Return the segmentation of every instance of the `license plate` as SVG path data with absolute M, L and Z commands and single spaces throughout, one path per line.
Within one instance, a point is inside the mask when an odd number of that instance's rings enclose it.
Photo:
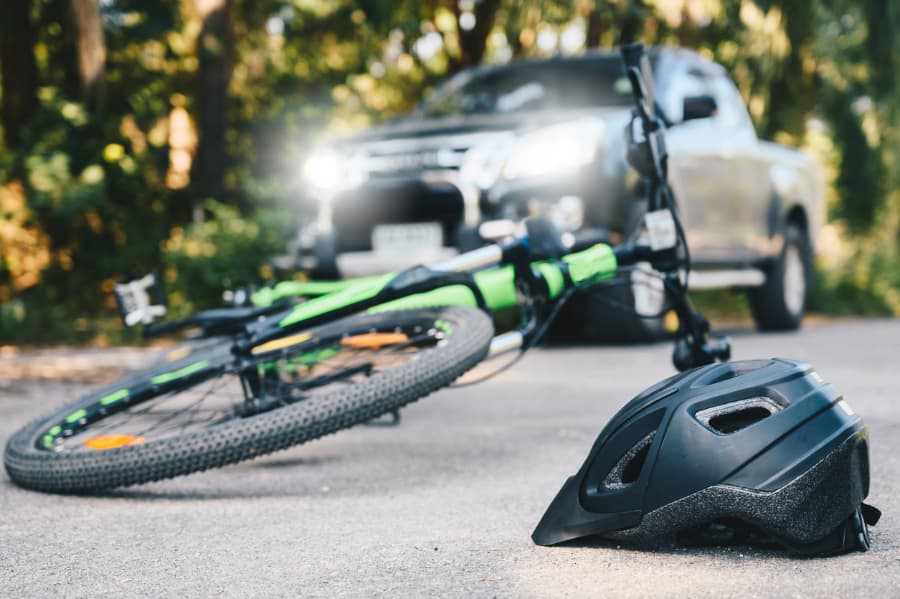
M 380 253 L 393 253 L 416 252 L 441 249 L 443 242 L 443 229 L 439 223 L 429 222 L 427 223 L 393 224 L 377 225 L 373 228 L 372 238 L 373 251 Z

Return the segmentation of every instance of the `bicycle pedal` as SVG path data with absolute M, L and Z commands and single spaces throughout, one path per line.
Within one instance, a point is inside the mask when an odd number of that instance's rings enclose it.
M 155 319 L 164 317 L 167 312 L 162 285 L 154 274 L 150 273 L 139 279 L 116 283 L 114 287 L 114 295 L 122 321 L 128 327 L 132 327 L 138 324 L 150 325 Z M 153 304 L 154 298 L 157 303 Z

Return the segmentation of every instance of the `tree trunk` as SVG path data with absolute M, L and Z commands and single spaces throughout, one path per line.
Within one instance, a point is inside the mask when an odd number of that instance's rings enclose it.
M 5 144 L 9 147 L 16 147 L 20 142 L 21 128 L 28 120 L 36 105 L 37 70 L 34 54 L 34 31 L 30 19 L 31 2 L 26 0 L 0 1 L 0 85 L 2 85 L 2 121 Z
M 500 0 L 482 0 L 475 2 L 474 12 L 475 20 L 474 27 L 468 30 L 463 29 L 460 25 L 460 19 L 462 13 L 459 2 L 453 2 L 453 9 L 456 16 L 460 50 L 460 57 L 452 66 L 452 71 L 480 64 L 484 56 L 488 36 L 492 30 L 494 25 L 496 14 L 501 4 Z
M 198 74 L 198 86 L 194 112 L 198 133 L 197 151 L 192 165 L 191 182 L 202 198 L 220 196 L 224 188 L 226 156 L 226 133 L 228 125 L 228 94 L 234 59 L 234 37 L 231 18 L 232 6 L 231 0 L 198 0 L 197 7 L 203 22 L 198 42 L 199 69 Z
M 70 0 L 70 15 L 77 56 L 77 66 L 79 78 L 81 98 L 90 112 L 97 112 L 102 108 L 106 53 L 105 41 L 100 12 L 99 0 Z
M 872 80 L 873 86 L 879 98 L 884 97 L 895 91 L 896 87 L 896 72 L 899 61 L 898 58 L 897 25 L 900 24 L 900 9 L 893 0 L 872 0 L 865 3 L 864 10 L 868 27 L 868 33 L 866 46 L 869 56 L 869 62 L 877 67 L 872 69 Z
M 608 12 L 599 8 L 595 8 L 589 13 L 586 36 L 586 44 L 587 48 L 592 48 L 599 47 L 603 36 L 609 29 L 610 24 Z
M 618 44 L 622 45 L 632 43 L 637 39 L 637 35 L 640 31 L 644 21 L 641 15 L 636 11 L 629 10 L 622 18 L 620 22 Z

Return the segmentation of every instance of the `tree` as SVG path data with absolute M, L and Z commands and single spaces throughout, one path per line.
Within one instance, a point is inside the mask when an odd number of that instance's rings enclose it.
M 460 54 L 457 60 L 452 65 L 454 70 L 476 65 L 482 61 L 486 48 L 487 38 L 493 29 L 497 12 L 501 4 L 501 0 L 482 0 L 475 3 L 471 12 L 462 11 L 463 2 L 452 2 L 453 11 L 456 17 L 458 31 Z M 475 18 L 470 27 L 465 25 L 465 19 Z
M 81 99 L 91 111 L 97 111 L 102 107 L 106 56 L 106 49 L 99 4 L 98 0 L 70 0 L 69 9 L 69 18 L 77 59 L 76 65 Z
M 223 192 L 226 167 L 226 135 L 229 125 L 228 105 L 229 101 L 229 88 L 234 60 L 234 38 L 232 20 L 232 0 L 198 0 L 197 7 L 202 23 L 202 27 L 197 44 L 199 65 L 194 115 L 198 129 L 198 147 L 192 166 L 191 178 L 194 189 L 203 197 L 218 197 Z
M 34 30 L 30 18 L 31 2 L 24 0 L 0 2 L 0 85 L 2 85 L 2 122 L 5 144 L 9 147 L 17 147 L 20 141 L 21 128 L 28 120 L 36 106 L 37 70 L 34 53 Z

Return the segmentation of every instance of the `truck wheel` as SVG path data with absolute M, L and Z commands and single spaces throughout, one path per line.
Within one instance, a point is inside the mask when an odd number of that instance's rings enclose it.
M 795 225 L 789 225 L 785 231 L 783 248 L 778 258 L 766 270 L 766 280 L 764 285 L 750 290 L 749 295 L 751 309 L 758 329 L 772 331 L 794 330 L 800 327 L 804 315 L 806 300 L 812 277 L 812 255 L 809 241 L 802 229 Z

